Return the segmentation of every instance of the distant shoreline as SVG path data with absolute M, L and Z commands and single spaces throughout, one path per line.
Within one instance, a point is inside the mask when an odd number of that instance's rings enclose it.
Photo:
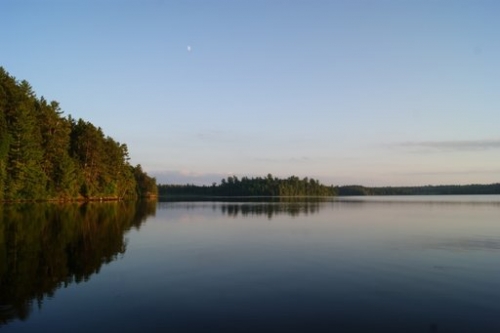
M 283 180 L 272 178 L 243 179 L 242 181 L 233 178 L 230 182 L 224 181 L 219 185 L 213 184 L 212 186 L 182 185 L 166 185 L 162 184 L 158 185 L 160 199 L 183 198 L 189 199 L 210 197 L 208 198 L 222 198 L 226 197 L 235 198 L 239 197 L 246 198 L 298 197 L 321 197 L 344 196 L 358 196 L 427 195 L 491 195 L 500 194 L 500 183 L 486 184 L 452 185 L 401 186 L 368 187 L 360 185 L 334 186 L 327 186 L 316 182 L 314 187 L 323 189 L 320 191 L 310 191 L 307 187 L 308 182 L 303 180 L 296 182 L 295 188 L 291 188 L 288 193 L 283 195 L 276 188 L 280 189 L 280 184 L 283 184 Z

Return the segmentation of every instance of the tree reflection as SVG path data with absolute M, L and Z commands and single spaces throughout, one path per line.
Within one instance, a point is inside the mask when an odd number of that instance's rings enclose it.
M 231 217 L 236 217 L 240 215 L 242 216 L 265 215 L 270 219 L 277 215 L 286 214 L 292 216 L 305 215 L 317 213 L 320 209 L 320 200 L 295 201 L 289 200 L 287 201 L 275 202 L 271 202 L 235 203 L 225 203 L 220 206 L 222 213 Z
M 0 325 L 15 319 L 25 320 L 30 315 L 34 300 L 40 307 L 44 298 L 52 296 L 58 288 L 88 280 L 93 274 L 98 273 L 103 264 L 110 263 L 125 253 L 126 247 L 125 233 L 132 228 L 139 228 L 148 216 L 154 214 L 156 209 L 156 201 L 141 201 L 139 202 L 122 202 L 71 204 L 27 204 L 0 206 Z

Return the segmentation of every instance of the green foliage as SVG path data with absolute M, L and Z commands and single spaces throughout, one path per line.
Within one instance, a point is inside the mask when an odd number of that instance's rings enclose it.
M 5 102 L 3 91 L 0 85 L 0 200 L 3 200 L 5 184 L 7 177 L 7 161 L 10 145 L 10 136 L 7 129 L 7 122 L 5 118 L 5 114 L 3 111 L 2 102 Z
M 156 194 L 156 186 L 155 179 L 150 177 L 140 168 L 134 168 L 129 163 L 127 146 L 105 136 L 101 128 L 97 128 L 92 124 L 81 119 L 76 121 L 70 117 L 64 118 L 57 102 L 48 102 L 42 97 L 38 99 L 27 81 L 18 82 L 0 67 L 0 200 L 37 200 L 52 199 L 61 200 L 84 199 L 112 199 L 131 198 L 144 195 L 151 196 Z
M 240 180 L 235 176 L 231 176 L 226 179 L 222 179 L 220 185 L 213 184 L 212 186 L 178 185 L 159 185 L 158 187 L 160 196 L 191 195 L 197 195 L 204 196 L 208 195 L 225 196 L 322 196 L 335 196 L 336 192 L 334 187 L 320 184 L 318 180 L 311 179 L 307 178 L 301 179 L 295 176 L 284 179 L 275 178 L 270 173 L 264 178 L 260 177 L 252 178 L 244 177 Z
M 358 185 L 340 186 L 338 190 L 339 195 L 346 196 L 380 195 L 459 195 L 490 194 L 500 194 L 500 184 L 484 184 L 456 185 L 435 185 L 407 187 L 365 187 Z
M 493 184 L 445 185 L 405 187 L 367 187 L 359 185 L 335 186 L 327 186 L 320 184 L 317 180 L 305 178 L 301 179 L 295 176 L 284 179 L 273 178 L 271 174 L 264 178 L 259 177 L 255 178 L 251 178 L 243 177 L 241 180 L 234 176 L 222 179 L 220 184 L 212 184 L 212 186 L 198 186 L 189 184 L 185 185 L 168 185 L 164 184 L 158 185 L 158 188 L 160 197 L 184 196 L 194 197 L 213 196 L 279 196 L 283 197 L 306 196 L 356 196 L 379 195 L 425 195 L 500 194 L 500 183 Z
M 133 168 L 132 168 L 136 183 L 136 192 L 142 197 L 156 197 L 158 194 L 158 189 L 156 183 L 156 179 L 148 176 L 142 169 L 140 164 Z
M 10 138 L 9 152 L 7 158 L 7 168 L 8 176 L 5 183 L 5 197 L 11 199 L 44 199 L 46 194 L 44 190 L 46 185 L 47 179 L 42 169 L 43 151 L 40 144 L 41 140 L 40 128 L 38 126 L 35 112 L 33 112 L 35 105 L 35 100 L 31 88 L 27 82 L 23 81 L 18 86 L 12 105 L 13 109 L 7 114 L 11 116 L 7 118 L 7 128 Z

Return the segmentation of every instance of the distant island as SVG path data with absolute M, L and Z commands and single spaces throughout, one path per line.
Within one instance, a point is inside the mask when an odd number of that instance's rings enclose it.
M 101 128 L 81 119 L 75 120 L 70 116 L 64 117 L 57 101 L 49 102 L 42 97 L 38 98 L 27 81 L 18 81 L 6 72 L 4 68 L 0 66 L 0 201 L 53 200 L 114 200 L 130 198 L 157 196 L 156 180 L 143 171 L 140 165 L 130 166 L 127 146 L 104 134 Z
M 438 185 L 393 187 L 367 187 L 359 185 L 333 186 L 324 185 L 312 178 L 302 178 L 292 176 L 285 179 L 281 179 L 268 174 L 267 177 L 258 177 L 252 178 L 231 176 L 221 180 L 220 184 L 213 183 L 211 186 L 186 184 L 187 185 L 172 185 L 162 184 L 158 185 L 159 196 L 164 198 L 173 197 L 219 196 L 223 197 L 246 196 L 286 196 L 290 197 L 297 196 L 356 196 L 379 195 L 449 195 L 472 194 L 500 194 L 500 183 L 483 185 L 479 184 L 463 185 Z
M 259 177 L 253 178 L 243 177 L 240 179 L 235 176 L 231 176 L 226 179 L 222 179 L 220 184 L 213 183 L 211 186 L 183 185 L 158 185 L 158 192 L 160 197 L 177 196 L 333 196 L 337 194 L 335 187 L 322 185 L 318 180 L 306 178 L 300 179 L 294 176 L 284 179 L 280 179 L 268 174 L 267 177 Z

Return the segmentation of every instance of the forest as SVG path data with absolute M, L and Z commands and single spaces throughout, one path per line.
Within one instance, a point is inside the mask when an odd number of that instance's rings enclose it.
M 494 184 L 480 184 L 458 185 L 438 185 L 416 186 L 392 187 L 366 187 L 358 185 L 344 186 L 338 188 L 338 194 L 344 196 L 384 195 L 464 195 L 487 194 L 500 194 L 500 183 Z
M 317 180 L 306 177 L 302 179 L 292 176 L 285 179 L 279 179 L 270 174 L 265 178 L 260 177 L 252 178 L 231 176 L 221 180 L 220 184 L 214 183 L 210 186 L 203 185 L 201 186 L 189 184 L 183 185 L 168 185 L 162 184 L 158 185 L 158 192 L 160 197 L 166 198 L 179 197 L 196 199 L 197 197 L 214 196 L 230 197 L 247 196 L 285 197 L 308 196 L 322 197 L 327 196 L 359 196 L 382 195 L 449 195 L 500 194 L 500 183 L 492 184 L 446 185 L 409 186 L 403 187 L 367 187 L 359 185 L 331 186 L 323 185 Z
M 65 117 L 57 101 L 48 101 L 43 97 L 38 98 L 29 83 L 24 80 L 18 81 L 0 66 L 0 201 L 49 200 L 110 200 L 156 196 L 157 192 L 156 180 L 143 171 L 140 165 L 134 166 L 130 164 L 127 146 L 104 134 L 102 129 L 83 119 L 74 119 L 70 116 Z
M 160 197 L 173 196 L 332 196 L 336 195 L 336 187 L 322 185 L 319 181 L 312 178 L 306 178 L 301 179 L 295 176 L 291 176 L 285 179 L 281 179 L 268 174 L 267 177 L 256 177 L 252 178 L 244 177 L 240 179 L 235 176 L 230 176 L 226 179 L 222 179 L 220 184 L 213 183 L 211 186 L 183 185 L 168 185 L 162 184 L 158 185 L 158 192 Z

